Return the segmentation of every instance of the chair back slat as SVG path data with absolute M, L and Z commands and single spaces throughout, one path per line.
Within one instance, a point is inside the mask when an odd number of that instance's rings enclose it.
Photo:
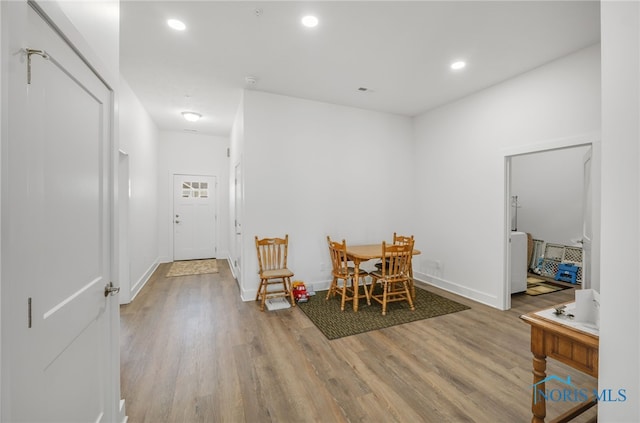
M 348 274 L 348 262 L 346 241 L 344 240 L 340 243 L 331 240 L 328 235 L 327 238 L 332 266 L 332 273 L 336 276 L 340 277 Z
M 413 235 L 409 236 L 398 235 L 398 234 L 394 232 L 393 239 L 393 243 L 396 244 L 413 244 L 414 242 L 414 237 Z
M 394 244 L 388 245 L 383 240 L 383 254 L 387 261 L 386 265 L 382 267 L 382 271 L 383 279 L 392 280 L 399 280 L 408 278 L 410 274 L 411 259 L 413 251 L 413 240 L 410 240 L 410 242 L 405 244 Z
M 288 234 L 283 238 L 268 238 L 258 239 L 257 235 L 255 239 L 258 258 L 259 269 L 262 274 L 263 271 L 285 269 L 287 266 L 288 244 Z

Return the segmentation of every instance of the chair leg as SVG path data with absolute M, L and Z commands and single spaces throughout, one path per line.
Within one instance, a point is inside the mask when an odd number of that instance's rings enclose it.
M 405 294 L 408 302 L 410 306 L 410 310 L 414 311 L 415 309 L 413 301 L 412 294 L 410 290 L 410 282 L 403 282 Z
M 375 277 L 371 276 L 371 284 L 369 288 L 369 295 L 368 293 L 369 298 L 372 298 L 374 289 L 376 285 L 378 280 Z
M 295 307 L 296 305 L 294 294 L 291 281 L 289 277 L 288 277 L 283 280 L 285 287 L 285 295 L 289 294 L 289 299 L 292 307 Z
M 328 300 L 332 293 L 335 296 L 336 291 L 337 287 L 337 279 L 335 276 L 332 281 L 329 289 L 326 296 L 326 300 Z
M 369 292 L 367 288 L 366 280 L 366 276 L 362 276 L 363 288 L 367 302 L 367 305 L 371 305 L 370 299 L 371 297 Z
M 259 292 L 262 291 L 261 294 L 261 300 L 260 307 L 260 311 L 264 311 L 266 298 L 267 292 L 267 288 L 268 284 L 265 282 L 267 281 L 263 281 L 262 280 L 261 285 Z
M 265 281 L 261 279 L 260 282 L 256 295 L 256 297 L 255 301 L 258 301 L 260 298 L 261 292 L 264 282 Z
M 353 294 L 355 299 L 355 295 L 356 297 L 357 295 L 360 300 L 360 295 L 359 291 L 361 284 L 363 288 L 363 292 L 368 305 L 370 305 L 370 299 L 369 292 L 367 288 L 366 281 L 364 276 L 359 276 L 359 280 L 355 281 L 352 279 L 352 287 L 354 292 Z
M 347 279 L 343 279 L 342 291 L 341 298 L 341 311 L 344 311 L 345 307 L 346 296 L 347 284 Z
M 413 270 L 412 265 L 409 269 L 409 282 L 412 298 L 415 299 L 416 295 L 415 286 L 413 276 Z
M 382 315 L 384 316 L 386 315 L 387 299 L 388 287 L 389 289 L 388 283 L 386 280 L 383 285 L 383 294 L 382 311 Z

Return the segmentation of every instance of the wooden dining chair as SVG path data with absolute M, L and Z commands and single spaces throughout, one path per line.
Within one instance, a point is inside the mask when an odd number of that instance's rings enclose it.
M 344 311 L 346 301 L 353 301 L 355 297 L 362 298 L 366 298 L 368 305 L 370 301 L 366 284 L 365 278 L 369 273 L 362 269 L 358 269 L 358 281 L 355 281 L 355 267 L 351 266 L 347 255 L 347 247 L 345 239 L 341 243 L 333 241 L 327 235 L 327 239 L 332 267 L 332 280 L 328 293 L 327 291 L 326 301 L 332 296 L 341 295 L 341 310 Z M 360 295 L 360 289 L 361 281 L 363 286 L 363 293 Z
M 394 231 L 393 238 L 393 244 L 409 244 L 414 245 L 414 235 L 409 236 L 399 235 Z M 412 255 L 411 260 L 409 264 L 409 272 L 410 280 L 409 284 L 411 293 L 413 298 L 415 299 L 415 288 L 413 276 Z M 380 271 L 382 268 L 382 262 L 380 262 L 375 265 Z
M 256 235 L 255 239 L 258 261 L 260 282 L 256 297 L 256 301 L 260 301 L 260 310 L 264 312 L 265 301 L 269 298 L 284 297 L 288 297 L 292 306 L 295 307 L 295 302 L 292 289 L 291 278 L 295 275 L 291 270 L 287 268 L 288 242 L 288 234 L 283 238 L 267 238 L 259 239 Z M 268 289 L 273 285 L 279 285 L 274 289 Z
M 410 244 L 413 248 L 415 242 L 413 235 L 409 236 L 397 235 L 394 231 L 394 244 L 406 245 Z M 413 299 L 415 299 L 415 289 L 413 275 L 413 270 L 412 261 L 413 255 L 411 255 L 409 259 L 409 285 L 411 294 Z
M 369 273 L 373 280 L 370 287 L 369 298 L 378 302 L 382 305 L 382 315 L 386 315 L 388 302 L 407 301 L 411 310 L 415 310 L 410 285 L 410 270 L 411 258 L 413 251 L 413 242 L 406 244 L 387 244 L 383 240 L 382 247 L 383 256 L 387 259 L 386 264 L 381 269 Z M 376 289 L 379 284 L 382 290 Z

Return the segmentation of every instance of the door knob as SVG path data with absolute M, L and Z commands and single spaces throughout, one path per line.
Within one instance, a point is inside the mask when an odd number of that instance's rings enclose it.
M 104 296 L 107 297 L 110 295 L 112 296 L 116 294 L 120 291 L 120 287 L 115 287 L 113 284 L 113 282 L 108 282 L 110 283 L 105 286 Z
M 179 220 L 175 220 L 176 225 L 177 224 L 181 222 Z

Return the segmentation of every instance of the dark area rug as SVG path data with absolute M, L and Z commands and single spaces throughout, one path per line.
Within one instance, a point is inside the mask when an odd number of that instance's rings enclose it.
M 373 302 L 369 307 L 364 299 L 360 299 L 358 312 L 353 312 L 352 303 L 348 302 L 344 311 L 340 311 L 340 297 L 338 296 L 325 300 L 327 291 L 319 291 L 305 303 L 298 303 L 299 307 L 330 341 L 335 339 L 424 319 L 462 311 L 471 308 L 420 288 L 416 287 L 415 311 L 411 311 L 407 302 L 398 302 L 387 304 L 387 316 L 382 316 L 380 303 Z

